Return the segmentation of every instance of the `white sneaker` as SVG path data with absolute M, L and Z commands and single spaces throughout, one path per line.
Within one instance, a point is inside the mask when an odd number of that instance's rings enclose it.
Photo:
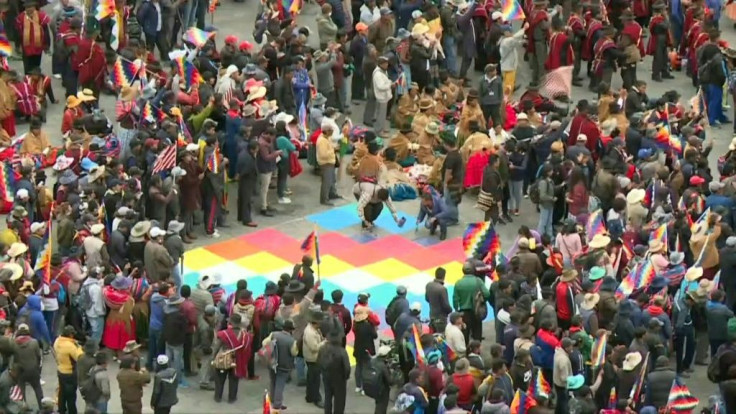
M 355 390 L 355 392 L 359 394 L 362 393 L 362 389 L 360 387 L 356 387 Z
M 292 202 L 290 198 L 286 197 L 281 197 L 283 198 L 279 198 L 278 203 L 281 204 L 291 204 Z
M 365 394 L 364 390 L 361 390 L 360 393 L 362 396 L 365 396 Z
M 216 229 L 212 234 L 207 237 L 214 238 L 219 238 L 220 236 L 219 232 Z
M 60 79 L 63 77 L 59 74 L 53 74 L 53 77 L 56 79 Z

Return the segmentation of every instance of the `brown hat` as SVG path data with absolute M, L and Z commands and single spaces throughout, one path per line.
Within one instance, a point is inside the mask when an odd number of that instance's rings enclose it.
M 478 90 L 474 89 L 471 89 L 468 91 L 467 98 L 479 99 L 479 94 Z
M 431 99 L 428 98 L 424 98 L 420 100 L 418 105 L 420 110 L 428 110 L 432 108 L 433 107 L 433 103 Z

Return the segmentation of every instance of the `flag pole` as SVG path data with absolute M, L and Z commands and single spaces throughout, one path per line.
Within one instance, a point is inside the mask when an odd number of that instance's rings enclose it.
M 321 261 L 319 257 L 319 248 L 318 235 L 317 228 L 316 224 L 314 228 L 315 242 L 315 259 L 317 263 L 317 277 L 318 281 L 321 281 L 320 263 Z

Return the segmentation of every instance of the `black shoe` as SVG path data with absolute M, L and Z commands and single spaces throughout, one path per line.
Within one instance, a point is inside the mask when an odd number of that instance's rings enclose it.
M 441 230 L 440 232 L 439 239 L 440 241 L 444 241 L 447 237 L 447 231 L 445 230 Z
M 668 72 L 666 74 L 665 72 L 662 76 L 663 79 L 675 79 L 675 77 Z
M 333 205 L 335 204 L 330 201 L 325 201 L 320 203 L 321 205 L 330 206 L 335 206 Z
M 507 222 L 501 217 L 500 217 L 496 220 L 496 224 L 503 225 L 507 224 Z
M 269 212 L 268 210 L 262 209 L 260 212 L 261 215 L 268 217 L 272 217 L 274 216 L 273 213 Z
M 656 82 L 662 82 L 662 77 L 660 76 L 652 76 L 651 79 Z
M 318 401 L 314 403 L 315 406 L 319 408 L 324 408 L 324 403 L 322 401 Z
M 508 214 L 504 214 L 502 217 L 503 220 L 509 223 L 512 223 L 513 221 L 513 220 Z
M 680 372 L 682 373 L 678 373 L 677 375 L 683 378 L 690 378 L 690 375 L 689 374 L 685 372 Z

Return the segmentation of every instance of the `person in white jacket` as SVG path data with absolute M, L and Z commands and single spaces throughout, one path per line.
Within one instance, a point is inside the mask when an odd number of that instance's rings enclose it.
M 367 0 L 360 8 L 360 21 L 369 26 L 375 23 L 379 20 L 381 16 L 379 7 L 377 7 L 375 0 Z
M 523 38 L 525 30 L 528 26 L 526 23 L 518 32 L 513 33 L 510 25 L 502 26 L 503 30 L 504 36 L 499 39 L 500 67 L 502 75 L 504 91 L 509 87 L 513 94 L 515 86 L 516 73 L 519 61 L 518 56 L 518 49 L 523 43 Z
M 384 56 L 380 56 L 377 60 L 377 66 L 374 70 L 372 76 L 373 87 L 376 101 L 377 102 L 376 121 L 374 128 L 378 136 L 387 137 L 389 133 L 388 129 L 385 129 L 387 118 L 387 113 L 388 103 L 393 98 L 392 91 L 393 82 L 388 78 L 387 70 L 389 63 L 388 58 Z

